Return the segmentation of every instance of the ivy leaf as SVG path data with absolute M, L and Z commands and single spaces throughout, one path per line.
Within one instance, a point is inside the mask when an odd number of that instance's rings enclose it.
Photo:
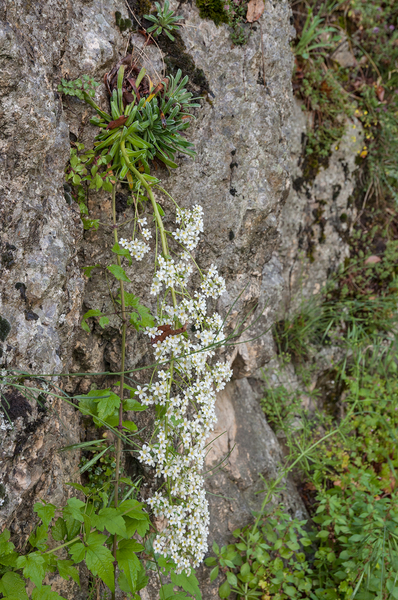
M 144 549 L 145 548 L 134 540 L 122 540 L 119 544 L 117 552 L 117 558 L 119 566 L 122 568 L 128 582 L 131 592 L 134 593 L 136 588 L 137 576 L 141 568 L 141 564 L 135 553 Z
M 107 539 L 107 536 L 94 532 L 87 537 L 86 560 L 86 564 L 88 568 L 94 576 L 99 576 L 103 582 L 107 585 L 112 593 L 115 589 L 113 560 L 113 556 L 109 549 L 103 546 Z
M 16 565 L 18 569 L 23 569 L 23 573 L 24 577 L 29 578 L 38 588 L 42 586 L 41 585 L 45 575 L 45 570 L 44 566 L 45 562 L 44 558 L 38 553 L 34 552 L 23 556 L 18 557 Z
M 69 560 L 57 560 L 57 566 L 60 576 L 68 581 L 70 577 L 80 586 L 80 582 L 78 570 L 73 566 L 73 561 Z
M 127 276 L 123 268 L 117 265 L 111 265 L 106 268 L 115 276 L 116 279 L 127 282 L 130 282 L 130 280 Z
M 90 333 L 90 329 L 86 321 L 89 318 L 102 315 L 102 312 L 98 309 L 91 309 L 84 314 L 83 319 L 81 325 L 82 329 L 89 333 Z
M 119 535 L 123 537 L 127 537 L 126 525 L 123 518 L 120 513 L 120 511 L 114 508 L 108 507 L 110 508 L 104 508 L 99 511 L 97 515 L 93 515 L 92 520 L 95 527 L 101 531 L 107 530 L 111 534 L 115 534 Z
M 25 583 L 21 576 L 16 573 L 12 572 L 6 572 L 0 580 L 0 593 L 7 597 L 15 597 L 21 600 L 28 600 L 28 596 L 26 592 Z
M 117 255 L 122 256 L 128 259 L 130 266 L 132 263 L 132 259 L 130 254 L 127 248 L 123 248 L 117 243 L 116 242 L 112 248 L 112 252 L 116 253 Z
M 32 593 L 32 600 L 66 600 L 65 598 L 60 596 L 57 592 L 53 591 L 52 591 L 50 586 L 44 586 L 40 588 L 35 588 Z

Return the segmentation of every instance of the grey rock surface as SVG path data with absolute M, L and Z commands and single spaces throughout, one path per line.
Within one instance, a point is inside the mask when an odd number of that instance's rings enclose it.
M 227 348 L 224 356 L 233 365 L 234 379 L 218 399 L 218 432 L 227 431 L 216 443 L 207 461 L 210 469 L 235 445 L 235 449 L 209 481 L 209 491 L 228 498 L 211 497 L 211 536 L 221 542 L 229 539 L 231 530 L 251 519 L 251 511 L 258 509 L 261 477 L 274 478 L 282 456 L 275 436 L 267 425 L 257 401 L 261 386 L 248 383 L 259 376 L 259 369 L 275 355 L 271 329 L 283 300 L 284 280 L 292 289 L 297 281 L 301 229 L 309 227 L 311 206 L 305 191 L 290 196 L 290 150 L 300 155 L 301 120 L 290 116 L 292 58 L 288 42 L 293 34 L 287 1 L 267 0 L 260 24 L 254 25 L 247 47 L 233 47 L 226 27 L 200 19 L 195 4 L 172 5 L 186 19 L 181 38 L 196 68 L 203 70 L 208 94 L 188 134 L 197 151 L 196 160 L 179 156 L 180 169 L 170 175 L 162 171 L 158 174 L 166 188 L 184 208 L 199 203 L 205 210 L 205 233 L 196 254 L 197 263 L 205 269 L 215 262 L 227 282 L 227 292 L 217 307 L 223 315 L 230 311 L 229 331 L 254 310 L 238 346 Z M 78 328 L 83 311 L 110 306 L 109 289 L 100 270 L 88 281 L 81 276 L 81 267 L 96 264 L 107 265 L 112 236 L 103 230 L 83 232 L 76 206 L 66 204 L 63 191 L 64 169 L 69 157 L 69 131 L 89 145 L 95 132 L 88 122 L 91 113 L 75 99 L 62 102 L 56 90 L 61 77 L 73 78 L 87 72 L 99 81 L 124 53 L 130 40 L 115 27 L 115 10 L 128 17 L 125 4 L 120 0 L 93 0 L 25 2 L 18 0 L 0 1 L 0 138 L 2 257 L 0 339 L 3 345 L 2 362 L 5 368 L 18 368 L 34 373 L 118 371 L 120 356 L 119 329 L 115 319 L 105 331 L 94 322 L 89 334 Z M 58 449 L 81 439 L 83 433 L 77 412 L 62 401 L 50 402 L 40 381 L 47 407 L 42 410 L 33 399 L 23 415 L 14 416 L 12 429 L 4 419 L 1 431 L 0 529 L 8 525 L 22 545 L 34 525 L 32 506 L 39 497 L 62 504 L 70 493 L 63 483 L 77 477 L 78 453 L 59 459 Z M 320 265 L 307 287 L 309 294 L 314 281 L 321 283 L 335 257 L 339 215 L 346 209 L 350 181 L 328 207 L 331 190 L 343 181 L 345 155 L 342 150 L 330 161 L 335 171 L 310 189 L 312 203 L 326 200 L 332 241 L 327 251 L 319 243 Z M 143 365 L 151 360 L 151 351 L 141 335 L 128 334 L 127 368 Z M 144 262 L 127 269 L 134 293 L 146 300 L 151 275 Z M 110 200 L 105 194 L 91 194 L 88 202 L 90 217 L 106 221 L 110 215 Z M 303 507 L 293 484 L 288 481 L 284 501 L 291 514 L 303 515 Z M 88 392 L 93 377 L 66 381 L 64 390 Z M 147 48 L 148 59 L 154 70 L 161 70 L 162 58 L 155 48 Z M 201 575 L 205 599 L 216 597 L 216 585 L 209 586 L 205 569 Z M 65 598 L 78 598 L 76 590 L 53 585 Z M 121 204 L 118 220 L 129 216 L 132 209 Z M 159 193 L 158 199 L 167 212 L 173 205 Z M 106 105 L 104 90 L 99 88 L 98 101 Z M 132 42 L 139 46 L 139 36 L 133 36 Z M 277 252 L 282 233 L 282 252 Z M 287 279 L 289 265 L 295 266 Z
M 292 188 L 281 215 L 281 244 L 278 254 L 283 265 L 283 277 L 285 281 L 285 288 L 283 301 L 280 306 L 281 313 L 287 310 L 296 310 L 313 295 L 319 292 L 326 282 L 327 277 L 333 273 L 348 254 L 348 238 L 357 214 L 351 198 L 355 185 L 356 158 L 364 144 L 364 134 L 360 124 L 356 119 L 346 122 L 345 133 L 332 151 L 327 168 L 321 167 L 313 181 L 306 180 L 303 174 L 303 142 L 309 126 L 306 115 L 300 103 L 295 100 L 290 121 L 290 135 Z

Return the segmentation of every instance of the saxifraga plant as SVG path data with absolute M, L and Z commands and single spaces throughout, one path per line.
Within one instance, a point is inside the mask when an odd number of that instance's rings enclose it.
M 182 88 L 187 80 L 179 72 L 151 89 L 146 96 L 126 104 L 123 97 L 124 66 L 120 66 L 111 101 L 111 115 L 100 109 L 89 94 L 83 91 L 84 100 L 100 115 L 91 121 L 101 129 L 92 150 L 80 155 L 81 145 L 72 150 L 66 178 L 77 188 L 76 200 L 80 201 L 85 186 L 111 193 L 114 262 L 104 268 L 97 265 L 85 268 L 87 276 L 97 267 L 113 275 L 119 287 L 113 311 L 107 314 L 98 309 L 89 310 L 83 317 L 82 328 L 89 332 L 89 319 L 97 318 L 101 327 L 118 318 L 121 331 L 121 358 L 118 388 L 93 389 L 87 394 L 69 398 L 51 382 L 51 395 L 77 406 L 82 413 L 93 418 L 95 425 L 111 430 L 116 441 L 96 440 L 74 445 L 72 449 L 95 450 L 95 455 L 80 468 L 86 472 L 99 460 L 113 451 L 115 458 L 111 487 L 106 480 L 100 489 L 71 483 L 86 499 L 70 498 L 66 507 L 36 502 L 35 509 L 42 523 L 30 537 L 30 550 L 24 555 L 17 553 L 5 530 L 0 537 L 0 592 L 9 600 L 28 598 L 25 579 L 33 581 L 32 600 L 63 600 L 42 581 L 48 572 L 58 571 L 61 577 L 79 582 L 75 566 L 83 561 L 94 577 L 99 577 L 115 598 L 116 578 L 121 589 L 136 600 L 140 589 L 146 585 L 144 564 L 153 563 L 160 576 L 170 575 L 172 583 L 160 585 L 161 600 L 183 600 L 189 597 L 182 593 L 174 594 L 174 586 L 179 586 L 199 600 L 200 594 L 193 568 L 199 565 L 206 551 L 209 517 L 202 470 L 206 453 L 206 440 L 216 421 L 214 404 L 217 391 L 222 389 L 232 374 L 229 366 L 213 360 L 214 350 L 224 342 L 223 321 L 217 313 L 208 314 L 207 298 L 217 299 L 225 290 L 225 284 L 213 264 L 206 274 L 199 270 L 200 284 L 194 292 L 189 285 L 189 278 L 196 264 L 192 256 L 203 230 L 203 210 L 198 204 L 192 210 L 176 208 L 176 229 L 167 232 L 162 222 L 163 210 L 155 199 L 153 189 L 163 190 L 158 179 L 149 174 L 151 161 L 156 158 L 173 168 L 178 167 L 172 160 L 177 150 L 193 155 L 192 145 L 177 133 L 190 125 L 186 109 L 196 105 L 190 103 L 191 95 Z M 139 461 L 155 468 L 159 483 L 158 491 L 147 501 L 155 516 L 167 519 L 167 528 L 148 537 L 144 546 L 131 537 L 137 532 L 143 538 L 151 525 L 143 504 L 131 496 L 136 494 L 138 484 L 120 475 L 123 444 L 136 454 Z M 153 345 L 156 363 L 149 384 L 131 387 L 134 382 L 125 371 L 127 327 L 145 331 Z M 157 297 L 157 314 L 153 315 L 126 286 L 131 283 L 121 261 L 141 260 L 154 250 L 155 271 L 150 293 Z M 116 189 L 122 182 L 129 185 L 135 205 L 134 228 L 131 238 L 119 238 L 119 224 L 116 217 Z M 152 403 L 156 409 L 155 429 L 146 444 L 137 443 L 137 426 L 125 416 L 126 411 L 145 410 Z M 30 374 L 3 377 L 3 383 L 35 398 L 42 392 L 40 387 L 23 383 Z M 80 202 L 85 228 L 110 226 L 87 218 L 87 206 Z M 190 339 L 187 326 L 193 324 L 194 339 Z M 138 201 L 144 206 L 144 214 L 137 214 Z M 63 93 L 75 90 L 68 84 Z M 52 540 L 63 542 L 54 548 Z

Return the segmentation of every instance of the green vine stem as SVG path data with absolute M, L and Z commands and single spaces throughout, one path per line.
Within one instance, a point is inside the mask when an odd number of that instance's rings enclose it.
M 122 313 L 122 330 L 121 361 L 120 389 L 119 393 L 120 397 L 119 416 L 119 421 L 117 429 L 121 434 L 123 427 L 123 408 L 124 386 L 125 356 L 126 335 L 127 323 L 125 305 L 124 284 L 122 280 L 120 280 L 120 289 Z M 119 478 L 121 451 L 122 453 L 122 444 L 120 436 L 117 437 L 116 456 L 116 466 L 114 494 L 114 505 L 116 509 L 118 506 Z M 114 183 L 112 191 L 112 212 L 115 244 L 118 244 L 118 235 L 116 217 L 116 183 Z M 114 534 L 113 545 L 113 554 L 115 562 L 115 581 L 116 579 L 117 542 L 117 534 Z M 121 267 L 121 260 L 119 255 L 117 255 L 117 262 L 119 267 Z M 114 591 L 112 594 L 112 600 L 116 599 Z
M 141 183 L 148 193 L 154 211 L 154 215 L 160 232 L 163 254 L 166 259 L 169 255 L 169 252 L 166 233 L 164 227 L 152 189 L 140 172 L 132 165 L 127 154 L 124 141 L 121 141 L 120 147 L 127 166 L 134 175 Z M 171 287 L 171 293 L 174 307 L 178 306 L 177 305 L 175 290 Z

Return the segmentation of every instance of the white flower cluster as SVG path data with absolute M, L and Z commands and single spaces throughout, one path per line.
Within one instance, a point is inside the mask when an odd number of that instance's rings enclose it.
M 207 316 L 207 297 L 217 298 L 225 289 L 225 282 L 218 274 L 216 267 L 212 266 L 202 282 L 200 289 L 191 297 L 185 288 L 192 269 L 188 254 L 184 252 L 178 260 L 160 258 L 151 292 L 157 294 L 163 287 L 179 289 L 181 300 L 176 306 L 163 305 L 162 318 L 158 318 L 158 325 L 146 330 L 147 335 L 153 340 L 156 360 L 170 364 L 170 368 L 158 371 L 156 379 L 146 386 L 139 386 L 136 393 L 143 404 L 165 407 L 164 415 L 155 422 L 155 435 L 139 452 L 139 461 L 156 469 L 156 476 L 163 479 L 161 487 L 148 501 L 155 515 L 167 520 L 166 528 L 158 535 L 154 543 L 155 551 L 173 559 L 177 567 L 177 572 L 188 571 L 201 563 L 207 550 L 209 515 L 202 472 L 206 451 L 206 441 L 216 422 L 215 406 L 216 392 L 223 389 L 232 372 L 228 365 L 222 363 L 210 364 L 210 360 L 214 355 L 214 344 L 220 344 L 224 338 L 222 318 L 217 313 Z M 193 211 L 180 211 L 177 218 L 185 226 L 172 235 L 190 249 L 197 246 L 199 234 L 203 230 L 202 209 L 197 205 Z M 194 326 L 193 340 L 175 324 L 179 322 Z M 162 336 L 162 340 L 156 340 L 156 336 Z
M 183 227 L 178 229 L 172 234 L 175 239 L 180 242 L 183 246 L 189 250 L 193 250 L 197 245 L 199 241 L 199 236 L 203 231 L 203 208 L 199 205 L 195 205 L 192 211 L 187 209 L 178 209 L 176 219 L 177 223 L 182 223 Z
M 164 284 L 166 288 L 170 287 L 185 286 L 192 271 L 192 267 L 188 260 L 190 259 L 189 254 L 184 253 L 180 262 L 176 264 L 173 258 L 166 261 L 163 257 L 159 256 L 158 259 L 158 263 L 159 267 L 156 272 L 156 275 L 153 280 L 150 293 L 153 295 L 157 295 L 161 290 Z
M 145 255 L 150 251 L 150 247 L 145 241 L 135 240 L 137 239 L 128 240 L 122 237 L 119 242 L 122 247 L 127 249 L 132 257 L 134 257 L 137 261 L 141 261 Z M 150 230 L 144 227 L 141 227 L 141 234 L 143 238 L 147 241 L 152 237 Z M 146 217 L 140 219 L 138 219 L 138 222 L 141 226 L 147 223 Z

